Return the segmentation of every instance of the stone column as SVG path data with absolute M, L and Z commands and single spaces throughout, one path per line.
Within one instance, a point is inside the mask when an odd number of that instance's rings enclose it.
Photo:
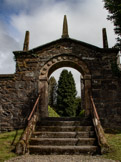
M 85 94 L 85 98 L 84 96 L 85 100 L 85 115 L 88 116 L 89 116 L 91 112 L 90 113 L 91 105 L 90 97 L 91 91 L 91 75 L 86 75 L 84 76 L 84 80 Z
M 80 80 L 81 84 L 80 82 L 81 90 L 81 108 L 84 109 L 85 109 L 85 93 L 84 80 L 82 76 L 81 75 Z
M 39 81 L 39 92 L 41 96 L 40 99 L 40 117 L 48 117 L 48 78 L 41 78 Z
M 106 28 L 104 28 L 102 29 L 103 41 L 103 48 L 108 48 L 108 42 L 107 35 Z

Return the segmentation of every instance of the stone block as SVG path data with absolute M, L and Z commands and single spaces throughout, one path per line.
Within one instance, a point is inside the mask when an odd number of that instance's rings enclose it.
M 34 72 L 26 72 L 25 75 L 27 77 L 34 77 Z
M 15 84 L 15 88 L 18 89 L 24 89 L 25 87 L 25 82 L 23 81 L 16 81 Z

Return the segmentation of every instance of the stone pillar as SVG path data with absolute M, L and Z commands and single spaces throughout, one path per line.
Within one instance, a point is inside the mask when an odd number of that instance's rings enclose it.
M 40 117 L 48 117 L 48 78 L 43 78 L 39 80 L 39 92 L 41 96 L 40 99 Z
M 28 51 L 29 49 L 29 39 L 30 35 L 29 31 L 26 31 L 24 43 L 23 47 L 23 51 Z
M 85 75 L 84 77 L 84 81 L 85 93 L 85 97 L 84 95 L 85 101 L 85 115 L 88 116 L 89 116 L 91 112 L 90 113 L 91 105 L 90 97 L 91 91 L 91 75 Z
M 69 38 L 68 31 L 68 26 L 67 19 L 66 15 L 64 15 L 63 28 L 62 34 L 62 38 Z
M 80 82 L 81 90 L 81 108 L 84 109 L 85 109 L 85 93 L 84 80 L 82 76 L 81 75 L 80 80 L 81 84 Z
M 104 28 L 102 29 L 103 41 L 103 48 L 108 48 L 108 42 L 107 35 L 106 28 Z

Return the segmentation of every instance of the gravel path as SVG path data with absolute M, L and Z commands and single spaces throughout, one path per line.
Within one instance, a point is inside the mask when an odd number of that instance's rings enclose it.
M 13 158 L 9 160 L 5 161 L 6 162 L 120 162 L 118 161 L 108 159 L 104 159 L 99 156 L 92 156 L 76 155 L 22 155 L 24 156 L 19 156 L 15 158 Z

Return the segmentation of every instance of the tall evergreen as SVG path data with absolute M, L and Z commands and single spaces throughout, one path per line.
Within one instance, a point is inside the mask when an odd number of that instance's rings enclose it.
M 60 116 L 75 116 L 76 114 L 76 106 L 75 101 L 77 92 L 76 91 L 75 83 L 72 73 L 67 71 L 68 70 L 63 70 L 60 75 L 59 81 L 58 82 L 57 97 L 57 112 L 58 112 Z
M 49 88 L 48 89 L 49 93 L 48 91 L 49 95 L 49 104 L 51 107 L 55 107 L 56 106 L 57 98 L 57 91 L 56 93 L 57 89 L 57 84 L 55 78 L 52 76 L 49 80 Z

